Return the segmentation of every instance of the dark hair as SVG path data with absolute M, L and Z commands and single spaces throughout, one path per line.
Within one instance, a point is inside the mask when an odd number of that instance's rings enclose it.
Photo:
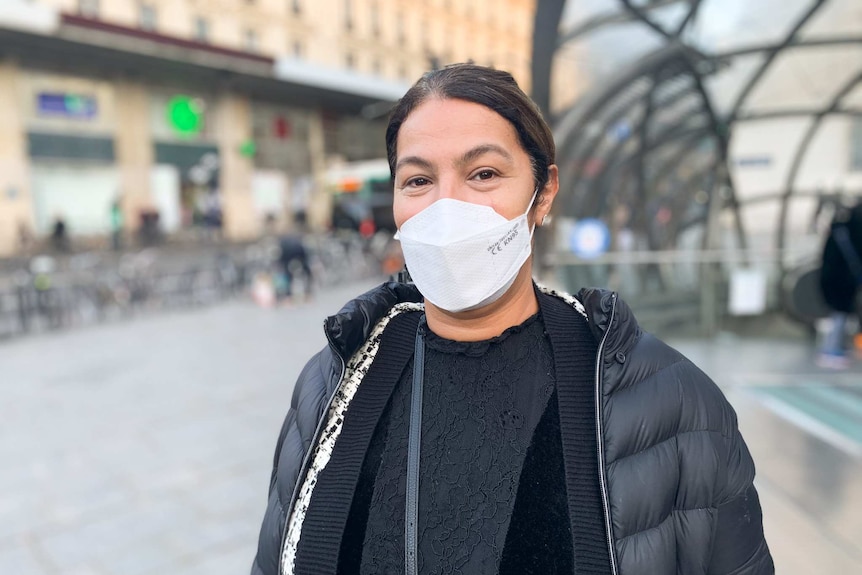
M 516 131 L 520 143 L 530 158 L 536 187 L 541 192 L 548 180 L 548 167 L 555 163 L 555 146 L 552 133 L 536 105 L 521 89 L 512 76 L 507 72 L 472 64 L 454 64 L 441 69 L 428 72 L 421 77 L 399 101 L 391 113 L 385 136 L 389 167 L 393 179 L 395 174 L 397 140 L 400 127 L 415 108 L 431 98 L 464 100 L 482 105 L 494 111 L 512 124 Z

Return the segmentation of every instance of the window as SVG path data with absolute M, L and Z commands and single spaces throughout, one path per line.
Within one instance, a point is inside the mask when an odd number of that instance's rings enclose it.
M 207 20 L 201 17 L 197 17 L 195 20 L 195 39 L 201 42 L 207 42 L 209 38 L 209 24 Z
M 244 47 L 246 51 L 252 52 L 256 52 L 258 49 L 258 42 L 257 35 L 255 31 L 251 29 L 246 29 L 244 35 Z
M 352 52 L 348 52 L 345 56 L 345 64 L 348 69 L 353 69 L 355 66 L 355 58 Z
M 345 27 L 348 31 L 353 29 L 353 21 L 352 0 L 344 0 L 344 7 Z
M 139 24 L 140 28 L 144 30 L 151 31 L 155 30 L 157 26 L 157 16 L 156 9 L 152 4 L 140 3 Z
M 302 42 L 297 40 L 293 42 L 293 53 L 294 57 L 298 58 L 302 58 L 303 56 L 303 47 Z
M 379 58 L 375 57 L 372 62 L 372 70 L 375 75 L 380 75 L 382 71 L 382 69 L 381 62 Z
M 89 18 L 97 18 L 99 11 L 99 0 L 78 0 L 78 13 L 83 16 Z
M 398 77 L 401 79 L 406 79 L 407 77 L 407 69 L 404 63 L 400 63 L 398 67 Z
M 854 117 L 851 129 L 851 171 L 862 171 L 862 117 Z
M 380 25 L 379 10 L 379 6 L 377 1 L 373 1 L 371 4 L 371 22 L 372 34 L 376 37 L 380 35 Z
M 403 13 L 399 12 L 396 16 L 396 23 L 397 37 L 399 44 L 404 44 L 406 35 L 405 32 L 405 27 L 404 17 Z
M 301 14 L 302 10 L 301 0 L 292 0 L 291 2 L 292 10 L 293 14 L 297 15 Z

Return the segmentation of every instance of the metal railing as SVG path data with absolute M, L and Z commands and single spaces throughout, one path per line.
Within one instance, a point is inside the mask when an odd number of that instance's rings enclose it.
M 63 258 L 41 256 L 7 265 L 0 275 L 0 339 L 54 330 L 72 328 L 132 317 L 159 311 L 189 309 L 211 305 L 246 294 L 258 274 L 274 275 L 278 269 L 278 247 L 271 241 L 261 241 L 253 244 L 195 252 L 174 253 L 170 248 L 150 249 L 122 255 L 90 252 Z M 315 290 L 380 274 L 379 260 L 373 250 L 358 236 L 309 236 L 306 240 L 309 250 Z
M 713 335 L 736 318 L 772 314 L 785 314 L 806 323 L 813 322 L 820 311 L 803 300 L 818 297 L 809 281 L 800 292 L 798 269 L 809 271 L 816 268 L 815 255 L 798 250 L 689 250 L 610 252 L 594 259 L 584 260 L 569 252 L 555 252 L 546 257 L 545 262 L 550 269 L 548 280 L 573 293 L 586 286 L 606 287 L 617 292 L 635 311 L 641 324 L 651 331 L 660 333 Z M 744 293 L 740 297 L 763 297 L 762 310 L 757 313 L 740 313 L 734 309 L 739 297 L 741 270 L 763 281 L 748 289 L 763 290 L 762 294 Z M 788 274 L 782 273 L 782 269 L 793 270 Z

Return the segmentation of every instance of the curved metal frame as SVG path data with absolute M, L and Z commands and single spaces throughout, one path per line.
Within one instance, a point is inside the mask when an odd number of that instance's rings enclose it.
M 814 0 L 814 4 L 798 21 L 782 42 L 766 50 L 766 57 L 760 68 L 750 79 L 739 95 L 735 103 L 729 116 L 728 123 L 732 124 L 753 90 L 761 79 L 771 67 L 777 55 L 785 48 L 791 45 L 798 33 L 804 26 L 819 10 L 828 0 Z
M 833 98 L 829 107 L 816 115 L 813 119 L 808 130 L 800 142 L 786 180 L 785 191 L 782 199 L 776 243 L 779 250 L 784 249 L 787 218 L 789 211 L 789 204 L 794 194 L 794 190 L 801 166 L 814 139 L 822 125 L 824 119 L 840 107 L 841 101 L 858 85 L 862 82 L 862 71 L 842 87 Z
M 727 186 L 731 197 L 722 199 L 722 208 L 733 208 L 740 245 L 747 244 L 740 207 L 748 202 L 739 203 L 728 160 L 728 152 L 734 126 L 738 123 L 796 117 L 812 117 L 812 122 L 797 147 L 783 194 L 776 243 L 780 249 L 785 245 L 789 204 L 795 196 L 795 189 L 801 165 L 825 117 L 838 115 L 862 117 L 862 110 L 857 107 L 842 107 L 842 101 L 862 80 L 862 72 L 841 88 L 825 108 L 785 110 L 745 113 L 744 108 L 760 82 L 766 77 L 783 51 L 823 46 L 862 45 L 862 36 L 847 35 L 829 38 L 802 39 L 799 35 L 829 0 L 813 0 L 780 41 L 705 55 L 680 39 L 687 27 L 696 21 L 703 0 L 657 0 L 645 6 L 638 6 L 631 0 L 619 0 L 619 11 L 597 15 L 570 30 L 558 31 L 565 0 L 537 0 L 536 30 L 556 30 L 556 34 L 534 34 L 533 70 L 546 70 L 544 77 L 533 76 L 533 92 L 547 96 L 539 104 L 549 118 L 550 70 L 555 51 L 571 41 L 608 26 L 639 22 L 663 37 L 665 44 L 604 83 L 602 90 L 589 93 L 555 121 L 561 180 L 569 180 L 571 193 L 576 193 L 581 185 L 581 166 L 586 156 L 602 144 L 610 127 L 647 101 L 646 111 L 633 129 L 633 138 L 640 134 L 636 150 L 620 161 L 626 143 L 619 143 L 605 148 L 602 154 L 607 163 L 596 181 L 613 177 L 613 168 L 634 162 L 639 166 L 639 195 L 660 185 L 693 150 L 684 146 L 678 158 L 668 162 L 647 182 L 642 158 L 654 147 L 644 137 L 652 119 L 651 111 L 671 104 L 694 91 L 702 102 L 708 125 L 702 137 L 713 138 L 716 143 L 715 182 L 718 187 Z M 738 93 L 728 114 L 718 115 L 704 86 L 704 76 L 714 71 L 724 62 L 757 54 L 765 56 Z M 660 77 L 661 71 L 682 62 L 686 67 L 685 73 L 676 72 L 673 77 L 691 77 L 694 85 L 669 98 L 653 101 L 654 93 L 666 79 Z M 688 3 L 689 11 L 673 31 L 649 18 L 652 11 L 681 3 Z M 653 80 L 648 86 L 634 89 L 635 83 L 644 78 Z M 631 171 L 623 170 L 616 176 L 628 178 Z M 601 118 L 599 128 L 593 133 L 596 116 Z M 556 15 L 552 23 L 548 18 L 550 13 Z
M 578 37 L 609 25 L 629 23 L 637 20 L 629 14 L 614 12 L 610 12 L 592 18 L 588 20 L 581 25 L 560 35 L 557 42 L 558 46 L 562 46 Z M 687 1 L 689 0 L 658 0 L 641 9 L 647 12 L 654 10 Z

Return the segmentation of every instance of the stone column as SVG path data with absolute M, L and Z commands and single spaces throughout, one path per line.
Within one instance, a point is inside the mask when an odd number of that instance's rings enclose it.
M 251 187 L 253 168 L 253 159 L 243 156 L 241 152 L 242 145 L 251 138 L 252 128 L 250 103 L 247 99 L 234 94 L 226 93 L 220 96 L 217 113 L 217 135 L 220 158 L 220 187 L 222 207 L 224 216 L 224 232 L 227 239 L 238 241 L 252 239 L 260 234 L 262 226 L 255 212 Z
M 23 225 L 32 235 L 35 228 L 33 202 L 30 191 L 29 164 L 24 117 L 25 111 L 22 105 L 20 85 L 20 71 L 16 62 L 8 60 L 0 60 L 0 140 L 0 255 L 11 255 L 19 249 L 19 231 Z
M 151 184 L 151 170 L 154 160 L 153 138 L 151 133 L 149 98 L 146 86 L 127 80 L 120 80 L 115 85 L 116 130 L 114 135 L 116 159 L 120 177 L 120 187 L 119 192 L 126 230 L 137 230 L 140 224 L 138 216 L 142 208 L 152 207 Z
M 329 229 L 331 223 L 332 201 L 332 195 L 326 185 L 326 153 L 322 113 L 318 108 L 310 112 L 309 121 L 309 140 L 308 144 L 310 156 L 313 186 L 308 207 L 308 223 L 312 231 L 323 231 Z

